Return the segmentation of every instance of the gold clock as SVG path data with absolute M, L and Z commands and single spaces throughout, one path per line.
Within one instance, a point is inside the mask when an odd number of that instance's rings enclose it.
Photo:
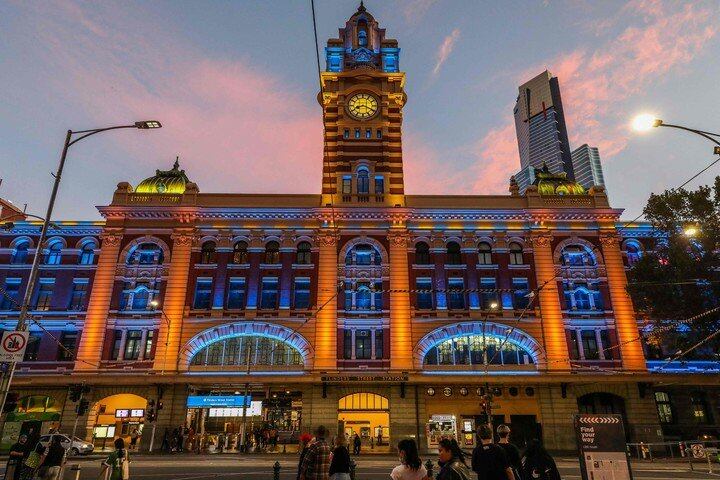
M 373 96 L 366 93 L 358 93 L 349 98 L 348 105 L 348 111 L 354 118 L 362 120 L 370 118 L 376 114 L 378 107 L 378 100 Z

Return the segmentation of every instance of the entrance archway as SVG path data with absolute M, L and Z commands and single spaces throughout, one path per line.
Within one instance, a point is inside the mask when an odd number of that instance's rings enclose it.
M 135 394 L 123 393 L 105 397 L 94 404 L 88 418 L 88 422 L 92 428 L 92 436 L 95 446 L 100 449 L 112 448 L 114 438 L 123 438 L 129 446 L 132 433 L 136 430 L 142 436 L 148 400 Z M 136 447 L 139 447 L 140 440 L 139 438 Z
M 385 397 L 373 393 L 363 392 L 348 395 L 339 399 L 338 406 L 338 414 L 339 430 L 345 434 L 348 439 L 350 449 L 352 449 L 355 435 L 360 437 L 363 449 L 371 449 L 375 451 L 390 451 L 390 417 L 389 400 Z
M 626 437 L 630 438 L 624 399 L 620 396 L 604 392 L 596 392 L 583 395 L 577 398 L 579 413 L 594 414 L 616 414 L 621 415 L 625 430 Z

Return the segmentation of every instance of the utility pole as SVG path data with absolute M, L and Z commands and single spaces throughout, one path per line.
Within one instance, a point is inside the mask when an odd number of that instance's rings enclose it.
M 246 448 L 246 440 L 247 436 L 246 429 L 247 401 L 249 393 L 249 377 L 251 366 L 251 359 L 252 341 L 253 337 L 245 337 L 248 339 L 246 349 L 246 381 L 244 391 L 242 421 L 243 427 L 241 437 L 241 450 L 247 453 Z

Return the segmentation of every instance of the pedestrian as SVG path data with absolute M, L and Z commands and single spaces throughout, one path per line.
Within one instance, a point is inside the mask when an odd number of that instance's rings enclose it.
M 522 475 L 524 480 L 560 480 L 561 477 L 554 460 L 541 444 L 540 440 L 536 439 L 530 442 L 525 452 L 522 462 Z
M 103 463 L 105 467 L 104 472 L 107 480 L 129 480 L 130 476 L 129 469 L 129 455 L 125 447 L 125 441 L 121 438 L 117 438 L 114 442 L 115 450 L 109 454 L 109 455 Z
M 170 445 L 169 436 L 170 436 L 168 427 L 166 427 L 163 434 L 161 446 L 161 451 L 165 452 L 166 453 L 170 451 Z
M 329 476 L 330 480 L 350 480 L 350 454 L 344 436 L 338 436 L 335 440 L 335 447 L 332 454 L 329 470 Z
M 330 447 L 326 441 L 327 429 L 321 425 L 315 429 L 315 441 L 308 446 L 306 454 L 300 467 L 300 473 L 299 480 L 328 480 L 328 476 L 330 459 Z
M 299 438 L 299 456 L 298 467 L 297 471 L 296 480 L 300 480 L 301 469 L 305 455 L 306 455 L 308 446 L 312 439 L 312 436 L 308 433 L 302 433 Z
M 53 435 L 50 443 L 44 452 L 42 461 L 39 470 L 42 474 L 38 475 L 45 480 L 59 480 L 61 477 L 61 472 L 66 460 L 66 451 L 61 444 L 61 435 Z
M 465 456 L 460 447 L 455 439 L 445 438 L 440 440 L 438 449 L 439 455 L 438 465 L 440 466 L 440 470 L 435 480 L 470 480 L 470 472 L 465 462 Z
M 138 428 L 137 427 L 132 430 L 130 437 L 130 450 L 136 450 L 137 446 L 137 443 L 140 436 Z
M 472 470 L 477 474 L 478 480 L 514 480 L 514 475 L 507 457 L 503 448 L 493 443 L 493 435 L 492 430 L 488 424 L 482 424 L 477 427 L 477 436 L 479 444 L 473 451 L 472 460 Z
M 25 460 L 29 454 L 28 435 L 23 434 L 18 437 L 18 442 L 12 445 L 9 451 L 9 455 L 4 477 L 8 480 L 19 480 L 23 465 Z
M 521 470 L 521 455 L 518 447 L 513 444 L 509 441 L 511 430 L 509 426 L 504 424 L 500 424 L 497 429 L 497 433 L 499 438 L 498 444 L 504 451 L 512 469 L 516 480 L 522 479 L 519 473 Z
M 357 432 L 354 436 L 353 443 L 353 451 L 354 455 L 360 455 L 362 442 Z
M 45 449 L 39 441 L 32 442 L 30 439 L 27 443 L 30 445 L 29 449 L 29 453 L 25 458 L 22 466 L 21 467 L 20 480 L 31 480 L 37 475 L 40 465 L 42 462 Z M 33 437 L 32 436 L 28 438 L 32 439 Z
M 424 480 L 427 476 L 427 471 L 423 464 L 418 452 L 417 443 L 412 439 L 403 439 L 398 444 L 398 453 L 400 464 L 393 469 L 390 475 L 392 480 Z

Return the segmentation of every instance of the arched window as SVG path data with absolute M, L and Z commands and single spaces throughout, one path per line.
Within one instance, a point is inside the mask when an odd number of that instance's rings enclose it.
M 509 246 L 509 263 L 512 265 L 524 265 L 523 253 L 523 248 L 519 243 L 513 242 Z
M 368 43 L 367 32 L 367 24 L 365 20 L 360 20 L 358 23 L 358 47 L 367 47 Z
M 424 360 L 424 365 L 530 365 L 535 363 L 531 354 L 523 347 L 510 341 L 506 341 L 505 337 L 490 335 L 472 334 L 474 335 L 464 335 L 445 340 L 437 344 L 428 351 Z
M 27 241 L 23 241 L 18 243 L 15 248 L 12 255 L 11 264 L 25 264 L 28 256 L 29 243 Z
M 248 263 L 248 243 L 244 241 L 239 241 L 234 244 L 233 250 L 233 264 L 244 264 Z
M 93 241 L 89 241 L 83 245 L 81 251 L 79 259 L 79 265 L 91 265 L 94 263 L 95 249 L 97 248 L 97 244 Z
M 642 251 L 639 244 L 635 241 L 628 241 L 626 244 L 626 252 L 628 264 L 630 266 L 634 265 L 638 261 L 639 261 L 642 256 Z
M 132 310 L 146 310 L 148 306 L 149 299 L 150 293 L 146 286 L 139 286 L 135 291 L 133 295 L 132 306 Z
M 265 249 L 265 255 L 264 264 L 275 264 L 279 263 L 279 243 L 276 241 L 271 241 L 266 244 Z
M 191 367 L 214 366 L 224 366 L 247 365 L 247 358 L 249 353 L 250 365 L 255 367 L 262 366 L 303 366 L 303 360 L 299 351 L 294 346 L 276 339 L 257 335 L 250 336 L 239 336 L 223 339 L 208 345 L 195 354 L 191 361 Z
M 489 243 L 485 242 L 480 242 L 478 249 L 478 263 L 482 265 L 492 265 L 492 249 Z
M 381 259 L 379 252 L 371 245 L 367 244 L 357 244 L 347 253 L 346 260 L 346 265 L 380 265 Z
M 424 242 L 419 242 L 416 244 L 415 259 L 415 264 L 423 265 L 427 265 L 431 263 L 430 257 L 430 253 L 428 244 Z
M 212 264 L 216 263 L 216 243 L 213 241 L 207 241 L 202 244 L 201 251 L 201 257 L 200 264 Z
M 591 251 L 582 245 L 570 245 L 563 248 L 561 257 L 562 264 L 566 266 L 592 266 L 596 265 L 595 257 Z
M 369 176 L 367 168 L 359 168 L 357 174 L 357 193 L 361 195 L 365 195 L 369 194 Z
M 308 241 L 303 241 L 298 244 L 297 249 L 297 253 L 296 264 L 300 264 L 307 265 L 312 263 L 311 252 L 311 245 Z
M 572 283 L 564 283 L 564 293 L 568 309 L 577 310 L 603 310 L 603 305 L 602 296 L 596 285 L 577 280 Z
M 60 241 L 56 241 L 50 244 L 44 259 L 44 263 L 47 265 L 59 265 L 61 262 L 62 252 L 62 244 Z
M 162 249 L 157 244 L 148 242 L 139 245 L 132 250 L 128 257 L 128 264 L 153 265 L 162 265 L 164 255 Z
M 462 263 L 461 252 L 460 245 L 456 242 L 452 241 L 447 244 L 447 264 L 454 265 L 458 265 Z

